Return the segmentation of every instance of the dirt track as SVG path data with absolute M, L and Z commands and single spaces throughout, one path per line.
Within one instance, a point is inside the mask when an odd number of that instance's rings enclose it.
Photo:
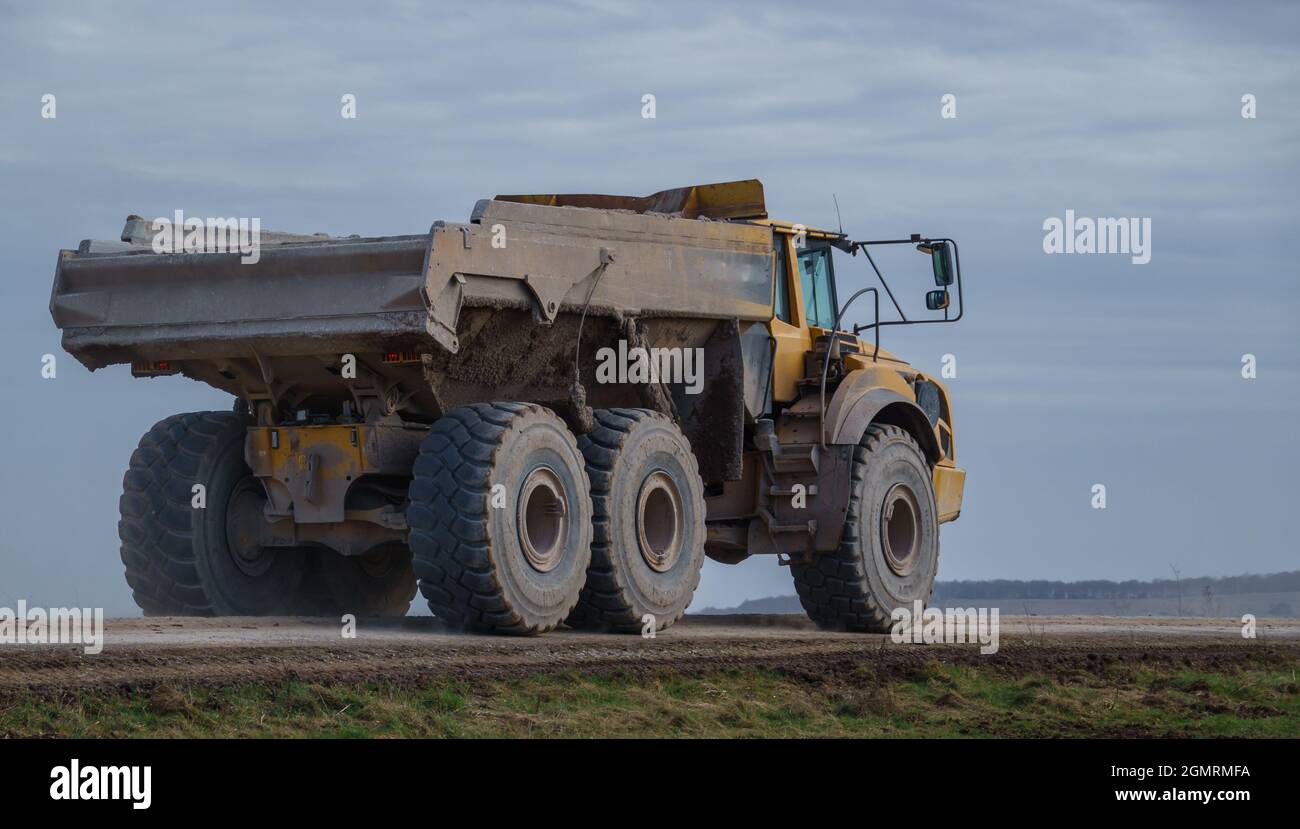
M 932 659 L 975 664 L 1010 673 L 1041 671 L 1065 675 L 1123 663 L 1178 665 L 1199 669 L 1300 665 L 1300 620 L 1260 620 L 1256 640 L 1242 639 L 1240 625 L 1234 620 L 1091 617 L 1002 617 L 999 653 L 982 657 L 978 645 L 897 645 L 887 636 L 820 632 L 796 616 L 692 616 L 653 639 L 562 630 L 536 638 L 474 636 L 449 631 L 433 619 L 415 617 L 394 621 L 360 620 L 356 639 L 341 639 L 339 625 L 331 620 L 230 618 L 222 619 L 164 618 L 107 620 L 103 653 L 87 656 L 79 646 L 0 645 L 0 694 L 27 690 L 58 691 L 89 687 L 147 687 L 176 683 L 215 685 L 244 682 L 272 682 L 293 678 L 320 681 L 413 681 L 436 675 L 464 678 L 506 678 L 564 670 L 641 672 L 668 669 L 692 673 L 758 666 L 811 675 L 865 667 L 878 674 L 910 673 Z

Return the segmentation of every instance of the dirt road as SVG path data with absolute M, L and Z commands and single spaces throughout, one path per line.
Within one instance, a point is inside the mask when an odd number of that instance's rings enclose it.
M 30 690 L 56 692 L 78 688 L 150 687 L 172 683 L 215 685 L 286 680 L 411 682 L 432 676 L 499 679 L 570 670 L 588 672 L 673 670 L 692 673 L 750 667 L 817 673 L 869 665 L 875 673 L 907 673 L 933 660 L 975 664 L 1011 673 L 1035 670 L 1064 674 L 1122 663 L 1185 666 L 1189 669 L 1300 665 L 1300 620 L 1260 620 L 1256 639 L 1244 639 L 1237 620 L 1092 617 L 1002 617 L 998 653 L 983 657 L 977 645 L 899 645 L 886 636 L 820 632 L 797 616 L 694 616 L 651 639 L 562 630 L 536 638 L 475 636 L 449 631 L 431 618 L 359 621 L 354 639 L 343 639 L 338 622 L 315 619 L 190 618 L 108 619 L 102 654 L 89 655 L 80 646 L 0 645 L 0 693 Z

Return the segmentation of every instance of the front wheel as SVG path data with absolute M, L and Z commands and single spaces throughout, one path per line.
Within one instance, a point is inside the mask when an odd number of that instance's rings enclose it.
M 929 465 L 914 439 L 897 425 L 870 425 L 853 457 L 850 504 L 838 550 L 821 555 L 809 564 L 791 564 L 796 590 L 808 617 L 825 629 L 888 633 L 894 609 L 929 600 L 937 572 L 939 549 L 937 511 Z

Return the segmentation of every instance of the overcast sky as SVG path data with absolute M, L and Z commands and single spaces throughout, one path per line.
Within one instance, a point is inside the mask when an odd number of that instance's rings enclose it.
M 963 517 L 943 527 L 940 578 L 1135 578 L 1263 572 L 1298 568 L 1300 349 L 1295 243 L 1300 183 L 1300 7 L 1267 3 L 848 3 L 822 7 L 751 3 L 396 4 L 384 12 L 348 2 L 296 10 L 286 3 L 180 5 L 0 3 L 0 225 L 3 229 L 0 335 L 7 443 L 0 471 L 0 604 L 101 605 L 110 613 L 134 613 L 118 557 L 116 500 L 130 452 L 149 425 L 173 412 L 228 408 L 230 398 L 184 378 L 134 382 L 123 365 L 91 374 L 62 352 L 47 307 L 57 251 L 84 238 L 116 238 L 126 215 L 260 216 L 263 227 L 310 232 L 388 234 L 425 232 L 434 219 L 465 220 L 475 200 L 503 192 L 646 192 L 693 183 L 760 177 L 773 216 L 834 227 L 834 193 L 855 239 L 944 234 L 960 240 L 969 310 L 959 325 L 885 329 L 883 344 L 931 373 L 952 353 L 957 459 L 969 472 Z M 1143 266 L 1122 255 L 1045 255 L 1043 222 L 1070 209 L 1080 216 L 1150 218 L 1153 255 Z M 787 572 L 761 556 L 735 568 L 707 563 L 696 607 L 792 592 Z M 881 261 L 897 292 L 917 311 L 928 279 L 923 260 L 911 253 Z M 869 282 L 862 259 L 837 261 L 842 296 Z M 40 378 L 44 353 L 59 354 L 57 379 Z M 357 95 L 357 119 L 339 117 L 344 93 Z M 1095 483 L 1107 486 L 1107 509 L 1090 507 Z M 1257 379 L 1240 376 L 1245 353 L 1257 356 Z M 56 95 L 56 119 L 41 118 L 44 94 Z M 641 118 L 643 95 L 656 95 L 656 118 Z M 941 118 L 943 95 L 956 95 L 956 118 Z M 1255 95 L 1257 118 L 1242 118 L 1244 94 Z

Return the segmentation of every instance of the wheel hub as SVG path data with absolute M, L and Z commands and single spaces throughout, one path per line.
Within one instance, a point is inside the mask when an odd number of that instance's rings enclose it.
M 900 483 L 893 486 L 886 495 L 881 518 L 881 535 L 886 562 L 892 571 L 903 578 L 912 572 L 919 552 L 921 536 L 920 508 L 915 493 L 908 485 Z
M 557 474 L 551 468 L 542 466 L 532 470 L 525 479 L 518 501 L 517 522 L 520 543 L 529 564 L 539 572 L 549 572 L 559 564 L 563 556 L 568 520 L 563 487 Z
M 637 527 L 640 551 L 648 566 L 657 572 L 666 572 L 672 569 L 680 557 L 683 545 L 684 525 L 682 498 L 674 481 L 665 471 L 657 470 L 645 478 L 639 494 L 637 508 Z
M 227 504 L 226 517 L 226 530 L 227 544 L 232 560 L 241 571 L 249 576 L 261 576 L 271 567 L 274 557 L 274 551 L 259 544 L 261 526 L 265 521 L 264 513 L 265 495 L 261 484 L 250 476 L 240 481 L 232 492 Z

